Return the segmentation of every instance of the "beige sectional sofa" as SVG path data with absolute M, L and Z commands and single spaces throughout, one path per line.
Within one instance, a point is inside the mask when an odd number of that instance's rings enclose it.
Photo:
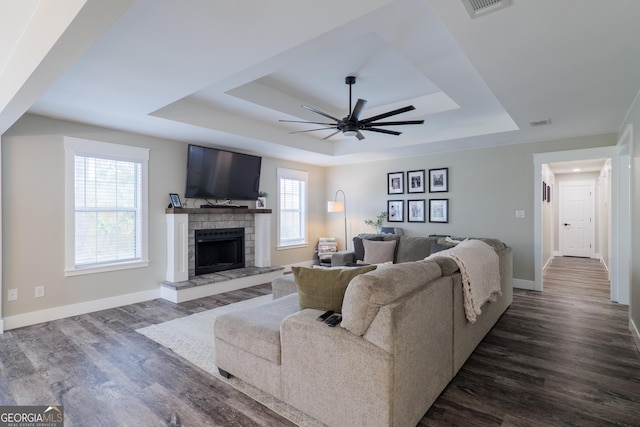
M 347 287 L 342 308 L 343 323 L 334 329 L 315 319 L 323 310 L 309 309 L 300 310 L 293 275 L 286 275 L 273 282 L 274 300 L 260 306 L 243 309 L 220 316 L 215 324 L 216 364 L 223 374 L 233 375 L 261 389 L 327 425 L 411 426 L 417 423 L 512 301 L 512 253 L 510 248 L 495 240 L 484 240 L 493 246 L 499 258 L 502 294 L 497 301 L 485 303 L 475 323 L 471 323 L 465 318 L 460 270 L 452 259 L 437 257 L 431 260 L 423 260 L 430 252 L 429 246 L 437 242 L 437 238 L 399 236 L 396 253 L 404 262 L 382 267 L 355 277 Z M 406 249 L 413 248 L 417 261 L 401 249 L 404 242 Z

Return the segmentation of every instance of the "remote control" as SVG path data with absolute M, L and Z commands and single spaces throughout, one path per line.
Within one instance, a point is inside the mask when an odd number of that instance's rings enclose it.
M 334 327 L 340 323 L 341 323 L 342 319 L 342 316 L 338 315 L 334 315 L 336 316 L 332 316 L 333 320 L 328 319 L 327 323 L 329 327 Z
M 326 312 L 319 316 L 318 316 L 316 320 L 320 321 L 324 321 L 328 318 L 333 314 L 334 314 L 334 311 L 330 310 L 331 311 L 326 311 Z
M 336 318 L 340 317 L 342 317 L 337 314 L 333 314 L 324 321 L 324 322 L 328 324 L 334 321 Z

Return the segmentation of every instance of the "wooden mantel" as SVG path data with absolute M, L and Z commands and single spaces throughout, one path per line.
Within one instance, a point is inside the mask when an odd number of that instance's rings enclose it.
M 261 209 L 239 208 L 167 208 L 165 212 L 167 214 L 248 214 L 271 214 L 273 210 L 269 209 Z

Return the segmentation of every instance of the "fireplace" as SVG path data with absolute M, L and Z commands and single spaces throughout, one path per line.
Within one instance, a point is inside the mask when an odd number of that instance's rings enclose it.
M 245 267 L 245 237 L 244 228 L 227 228 L 223 229 L 203 229 L 195 230 L 195 275 L 199 275 Z

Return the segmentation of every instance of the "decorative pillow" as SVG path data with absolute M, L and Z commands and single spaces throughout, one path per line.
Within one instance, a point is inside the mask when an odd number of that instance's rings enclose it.
M 445 237 L 443 238 L 439 238 L 437 241 L 438 244 L 446 247 L 449 248 L 453 247 L 460 243 L 463 240 L 459 240 L 453 239 L 449 237 Z
M 311 308 L 327 311 L 332 310 L 338 313 L 342 313 L 342 305 L 346 289 L 351 280 L 358 275 L 376 269 L 376 265 L 352 268 L 336 269 L 316 269 L 293 266 L 292 270 L 297 288 L 300 309 Z
M 382 241 L 363 240 L 364 252 L 364 263 L 369 264 L 378 264 L 385 263 L 390 261 L 393 262 L 395 249 L 397 241 L 396 240 Z
M 354 251 L 354 262 L 360 261 L 364 261 L 364 255 L 365 251 L 363 243 L 363 240 L 380 241 L 384 240 L 384 236 L 377 236 L 364 239 L 360 237 L 353 237 Z
M 432 254 L 445 250 L 449 249 L 453 246 L 443 245 L 439 243 L 432 243 L 430 250 L 430 254 Z

